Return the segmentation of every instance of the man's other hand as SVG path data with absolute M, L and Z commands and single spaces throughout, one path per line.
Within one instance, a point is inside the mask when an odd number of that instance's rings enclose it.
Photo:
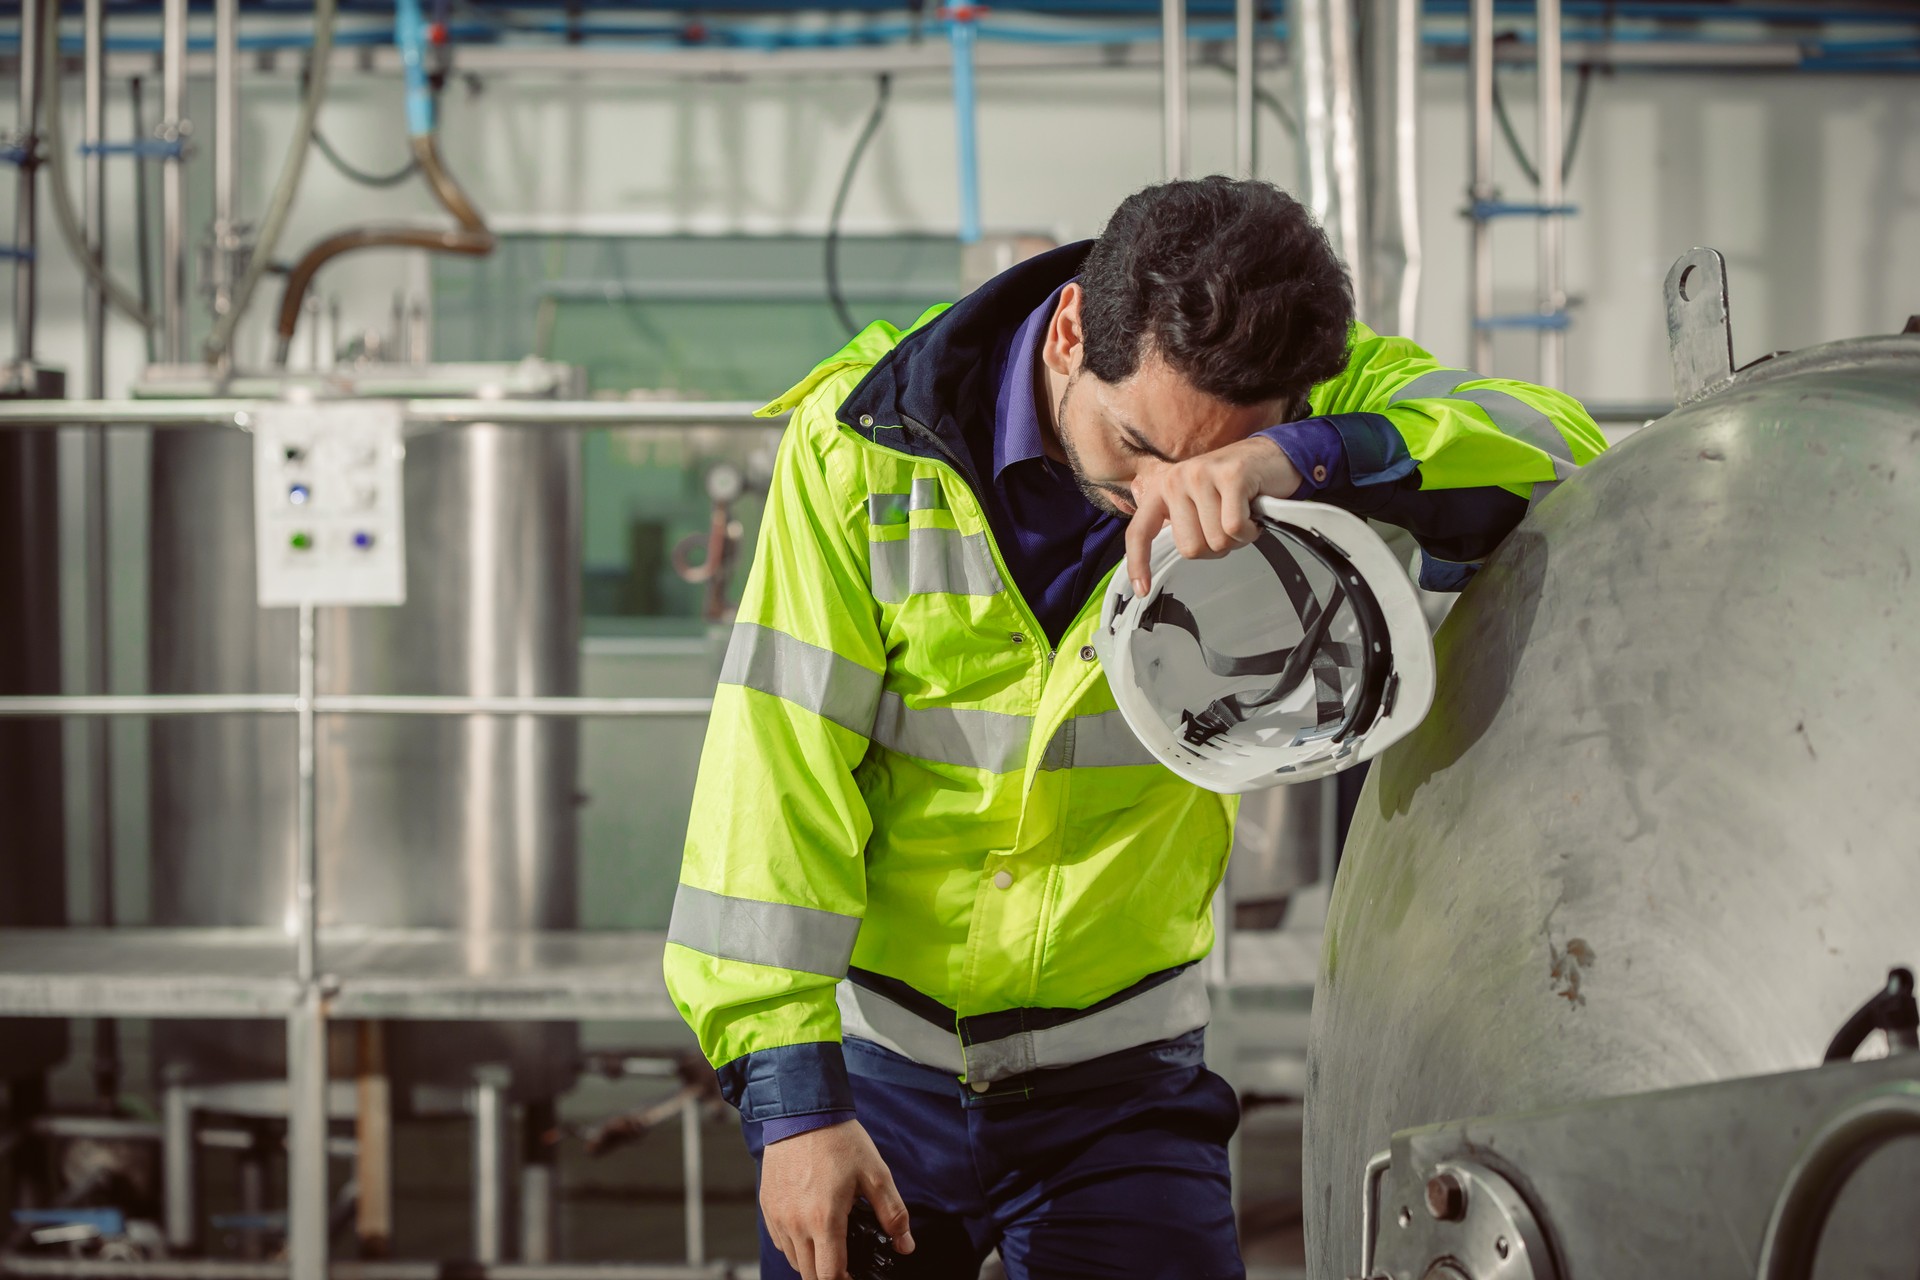
M 771 1239 L 805 1280 L 846 1280 L 848 1215 L 856 1196 L 865 1196 L 898 1253 L 911 1253 L 914 1248 L 908 1214 L 890 1173 L 866 1130 L 855 1120 L 799 1134 L 764 1147 L 761 1163 L 760 1206 Z
M 1171 525 L 1179 554 L 1189 559 L 1214 558 L 1252 541 L 1259 531 L 1252 518 L 1251 503 L 1257 497 L 1290 498 L 1300 489 L 1302 477 L 1280 445 L 1263 436 L 1255 436 L 1199 456 L 1175 463 L 1144 461 L 1131 484 L 1135 508 L 1126 535 L 1128 575 L 1137 596 L 1148 591 L 1150 546 L 1163 526 Z

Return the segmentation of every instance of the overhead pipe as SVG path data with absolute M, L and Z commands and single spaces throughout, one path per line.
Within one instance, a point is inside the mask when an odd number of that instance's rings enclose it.
M 478 256 L 489 254 L 498 241 L 480 213 L 446 168 L 439 152 L 434 100 L 425 65 L 427 30 L 419 0 L 397 0 L 395 39 L 401 51 L 406 83 L 406 110 L 413 151 L 420 170 L 440 204 L 455 220 L 458 228 L 445 230 L 366 227 L 339 232 L 315 245 L 294 266 L 283 294 L 278 320 L 275 365 L 285 366 L 306 294 L 317 271 L 328 262 L 344 254 L 377 247 L 415 248 L 433 252 Z

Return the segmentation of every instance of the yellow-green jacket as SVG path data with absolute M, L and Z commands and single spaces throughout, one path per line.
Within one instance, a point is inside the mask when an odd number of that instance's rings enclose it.
M 906 333 L 875 323 L 765 411 L 790 411 L 757 550 L 715 696 L 665 958 L 668 985 L 735 1105 L 752 1121 L 853 1109 L 840 1042 L 851 1034 L 959 1078 L 980 1094 L 1023 1094 L 1073 1075 L 1110 1078 L 1130 1061 L 1198 1057 L 1209 999 L 1197 966 L 1214 942 L 1210 906 L 1232 839 L 1234 801 L 1191 786 L 1151 760 L 1123 722 L 1090 644 L 1099 589 L 1055 647 L 1012 585 L 975 491 L 964 433 L 991 429 L 992 397 L 978 374 L 995 339 L 1077 271 L 1081 245 L 1020 266 Z M 1452 586 L 1523 516 L 1529 500 L 1605 447 L 1578 403 L 1554 391 L 1443 368 L 1411 343 L 1356 328 L 1348 370 L 1312 392 L 1311 410 L 1341 432 L 1350 483 L 1322 497 L 1408 527 L 1427 550 L 1429 581 Z

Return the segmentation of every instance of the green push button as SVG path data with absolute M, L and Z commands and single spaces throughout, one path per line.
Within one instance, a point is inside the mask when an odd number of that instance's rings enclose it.
M 292 534 L 289 541 L 292 549 L 296 551 L 307 551 L 313 546 L 313 537 L 308 533 L 303 531 Z

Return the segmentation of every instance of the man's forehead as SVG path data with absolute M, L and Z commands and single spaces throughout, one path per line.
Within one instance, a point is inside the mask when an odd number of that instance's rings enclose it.
M 1155 352 L 1145 352 L 1136 373 L 1119 383 L 1097 383 L 1097 400 L 1112 426 L 1124 434 L 1136 436 L 1154 451 L 1178 457 L 1226 444 L 1270 424 L 1271 410 L 1265 406 L 1236 406 L 1202 391 Z

